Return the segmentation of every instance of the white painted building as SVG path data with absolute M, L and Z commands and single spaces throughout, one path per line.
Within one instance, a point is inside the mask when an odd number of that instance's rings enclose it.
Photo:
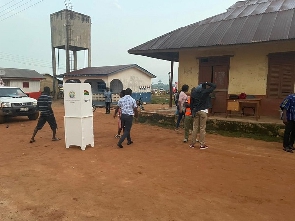
M 22 89 L 26 94 L 31 95 L 35 98 L 40 94 L 40 82 L 44 77 L 40 74 L 34 70 L 23 69 L 7 68 L 0 68 L 0 77 L 2 80 L 5 86 L 18 87 Z
M 157 77 L 146 70 L 135 64 L 131 65 L 108 66 L 100 67 L 91 67 L 82 69 L 75 71 L 69 73 L 64 75 L 64 83 L 76 82 L 87 83 L 91 84 L 93 96 L 93 100 L 103 100 L 103 93 L 108 86 L 113 94 L 113 102 L 117 101 L 119 98 L 119 94 L 122 90 L 127 88 L 131 88 L 132 92 L 132 96 L 136 99 L 142 98 L 142 100 L 146 102 L 150 102 L 151 98 L 151 84 L 152 78 Z

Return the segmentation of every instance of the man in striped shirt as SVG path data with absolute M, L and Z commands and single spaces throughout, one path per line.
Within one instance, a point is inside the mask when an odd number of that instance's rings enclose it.
M 30 142 L 31 143 L 35 142 L 35 139 L 34 139 L 38 131 L 42 129 L 46 122 L 49 124 L 53 134 L 52 137 L 52 141 L 56 141 L 60 140 L 56 137 L 56 132 L 57 126 L 54 114 L 51 106 L 52 102 L 50 95 L 50 88 L 48 87 L 44 87 L 44 90 L 40 97 L 38 98 L 37 105 L 39 112 L 40 110 L 40 115 L 36 128 L 35 128 L 31 139 Z

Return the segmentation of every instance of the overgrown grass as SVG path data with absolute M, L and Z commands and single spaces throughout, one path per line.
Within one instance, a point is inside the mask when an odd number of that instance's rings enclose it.
M 151 104 L 169 104 L 169 94 L 166 94 L 162 95 L 152 95 L 151 100 Z

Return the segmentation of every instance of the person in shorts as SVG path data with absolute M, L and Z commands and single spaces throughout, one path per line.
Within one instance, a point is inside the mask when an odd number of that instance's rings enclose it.
M 56 136 L 57 125 L 53 111 L 51 106 L 52 102 L 52 100 L 50 96 L 50 88 L 48 87 L 44 87 L 44 90 L 40 97 L 38 98 L 37 102 L 37 106 L 40 113 L 40 117 L 39 117 L 37 125 L 35 128 L 32 136 L 30 142 L 31 143 L 35 142 L 35 137 L 38 131 L 42 129 L 46 122 L 49 124 L 52 131 L 52 141 L 57 141 L 59 140 Z

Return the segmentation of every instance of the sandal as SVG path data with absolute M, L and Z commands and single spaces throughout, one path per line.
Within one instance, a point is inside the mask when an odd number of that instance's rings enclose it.
M 52 141 L 59 141 L 61 139 L 57 138 L 52 138 Z
M 190 148 L 194 148 L 195 146 L 192 144 L 189 145 Z
M 33 139 L 31 139 L 30 142 L 31 143 L 35 142 L 35 140 Z

